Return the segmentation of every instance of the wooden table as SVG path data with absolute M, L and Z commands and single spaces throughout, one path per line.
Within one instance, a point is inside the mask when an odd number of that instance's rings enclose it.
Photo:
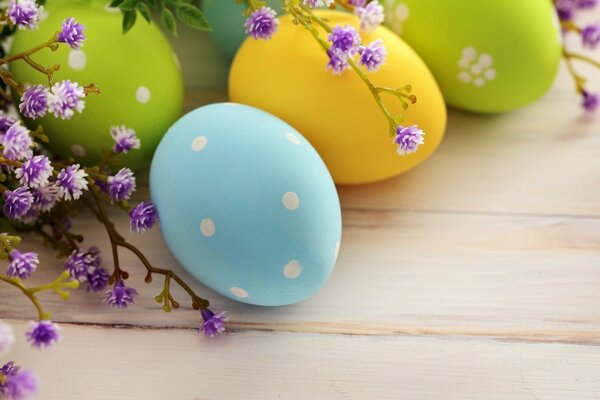
M 100 296 L 78 291 L 66 304 L 48 293 L 44 302 L 64 328 L 64 342 L 48 351 L 32 351 L 21 337 L 28 320 L 35 315 L 28 302 L 7 286 L 0 286 L 0 315 L 16 326 L 18 341 L 9 357 L 38 371 L 42 384 L 40 399 L 305 399 L 408 399 L 413 400 L 600 399 L 600 117 L 583 117 L 564 70 L 552 91 L 541 102 L 506 115 L 482 116 L 450 111 L 448 133 L 438 152 L 425 164 L 401 177 L 373 185 L 339 188 L 343 208 L 344 230 L 340 259 L 330 281 L 322 291 L 305 303 L 279 308 L 263 308 L 238 304 L 194 283 L 193 287 L 212 299 L 215 310 L 227 309 L 230 317 L 229 333 L 211 341 L 195 332 L 201 317 L 186 302 L 184 309 L 166 315 L 153 300 L 162 282 L 144 285 L 142 267 L 128 255 L 124 260 L 141 295 L 137 304 L 129 310 L 115 310 L 101 304 Z M 130 237 L 158 264 L 177 265 L 156 231 L 143 236 Z M 48 281 L 62 268 L 50 251 L 42 251 L 43 266 L 32 282 Z M 104 234 L 87 215 L 76 228 L 86 233 L 89 243 L 98 243 L 108 255 Z M 207 93 L 190 98 L 190 107 L 219 99 L 224 95 Z M 28 238 L 22 248 L 40 250 L 40 241 Z M 122 231 L 127 231 L 126 216 L 114 215 Z M 186 299 L 180 290 L 175 292 L 180 300 Z

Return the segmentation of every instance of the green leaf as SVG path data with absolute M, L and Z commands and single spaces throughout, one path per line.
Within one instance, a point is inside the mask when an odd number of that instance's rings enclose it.
M 113 0 L 109 5 L 110 8 L 115 8 L 120 6 L 124 1 L 125 0 Z
M 123 31 L 124 34 L 128 32 L 134 25 L 136 20 L 136 12 L 134 11 L 125 11 L 123 15 L 122 27 Z
M 211 29 L 207 20 L 201 10 L 194 6 L 187 3 L 183 3 L 176 6 L 176 14 L 179 19 L 186 25 L 192 28 L 205 31 L 210 31 Z
M 120 9 L 124 11 L 135 11 L 136 7 L 137 9 L 138 1 L 140 0 L 124 0 L 119 6 Z
M 177 28 L 175 19 L 173 14 L 169 9 L 165 8 L 162 10 L 161 19 L 162 21 L 165 26 L 173 35 L 177 36 Z
M 150 10 L 146 4 L 142 2 L 141 1 L 138 5 L 138 10 L 139 12 L 145 20 L 149 23 L 151 22 L 151 14 Z

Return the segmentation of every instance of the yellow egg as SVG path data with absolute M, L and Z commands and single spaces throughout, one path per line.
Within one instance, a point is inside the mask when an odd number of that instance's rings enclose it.
M 385 104 L 393 114 L 405 113 L 404 125 L 417 124 L 426 132 L 425 142 L 415 154 L 399 157 L 388 133 L 388 122 L 378 107 L 369 89 L 354 71 L 348 70 L 338 77 L 325 69 L 328 59 L 324 51 L 308 31 L 292 22 L 292 17 L 281 16 L 279 29 L 269 41 L 246 40 L 234 58 L 229 77 L 229 92 L 232 101 L 257 107 L 276 115 L 292 125 L 310 141 L 320 154 L 338 184 L 357 184 L 378 181 L 397 175 L 421 163 L 433 153 L 442 139 L 446 124 L 446 109 L 439 87 L 424 62 L 407 44 L 386 28 L 380 27 L 371 33 L 361 33 L 364 44 L 376 39 L 382 39 L 388 51 L 386 63 L 380 70 L 368 75 L 375 85 L 396 88 L 411 84 L 418 101 L 403 112 L 399 103 L 394 97 L 383 94 Z M 317 15 L 327 18 L 331 26 L 348 24 L 358 28 L 359 19 L 351 14 L 334 11 L 320 11 Z M 321 37 L 326 38 L 325 32 L 320 30 Z

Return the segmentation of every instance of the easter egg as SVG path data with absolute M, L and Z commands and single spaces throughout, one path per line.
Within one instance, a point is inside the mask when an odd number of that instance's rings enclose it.
M 441 87 L 448 104 L 457 108 L 476 112 L 493 113 L 508 111 L 528 104 L 540 98 L 550 87 L 557 73 L 561 55 L 561 34 L 553 2 L 545 0 L 477 0 L 384 0 L 386 24 L 410 44 L 426 61 Z
M 150 176 L 151 196 L 160 217 L 160 229 L 165 242 L 179 262 L 190 274 L 209 287 L 229 298 L 250 304 L 274 306 L 298 302 L 314 294 L 327 280 L 336 260 L 341 238 L 341 213 L 335 186 L 321 158 L 307 140 L 287 123 L 263 111 L 248 106 L 230 103 L 221 103 L 201 107 L 185 115 L 170 128 L 158 147 L 152 162 Z
M 32 129 L 41 123 L 50 139 L 49 148 L 53 153 L 72 158 L 87 165 L 99 161 L 102 148 L 110 149 L 114 143 L 110 133 L 111 126 L 124 125 L 135 130 L 141 142 L 141 149 L 130 152 L 122 157 L 127 166 L 138 168 L 149 164 L 154 150 L 170 125 L 181 116 L 183 105 L 183 85 L 181 73 L 174 53 L 166 39 L 157 26 L 141 20 L 126 34 L 122 34 L 122 14 L 117 10 L 107 8 L 107 1 L 93 0 L 48 0 L 45 7 L 46 18 L 40 22 L 39 29 L 30 31 L 19 31 L 15 36 L 11 54 L 17 54 L 48 40 L 52 34 L 60 29 L 62 21 L 68 17 L 74 17 L 85 26 L 86 41 L 81 49 L 75 50 L 63 43 L 56 52 L 45 49 L 30 56 L 34 61 L 48 67 L 58 63 L 62 66 L 55 74 L 55 81 L 68 79 L 83 85 L 95 83 L 102 93 L 86 95 L 83 113 L 76 113 L 71 120 L 62 120 L 49 115 L 39 119 L 26 121 Z M 33 69 L 24 62 L 11 63 L 11 71 L 17 81 L 29 83 L 48 83 L 46 76 Z
M 211 35 L 217 45 L 229 59 L 233 58 L 236 52 L 246 37 L 244 23 L 247 17 L 243 15 L 248 6 L 246 2 L 237 2 L 233 0 L 203 0 L 202 5 L 202 9 L 206 16 L 212 29 Z M 275 10 L 278 14 L 282 13 L 282 0 L 266 0 L 268 6 Z
M 418 124 L 426 133 L 425 142 L 415 153 L 402 157 L 397 154 L 388 129 L 388 122 L 376 103 L 370 90 L 354 71 L 348 70 L 338 77 L 325 69 L 329 57 L 306 29 L 292 23 L 291 16 L 281 16 L 278 32 L 268 41 L 246 40 L 234 59 L 229 78 L 229 93 L 232 101 L 257 107 L 278 116 L 302 132 L 322 156 L 337 184 L 357 184 L 382 180 L 399 174 L 419 164 L 432 154 L 442 139 L 446 124 L 445 104 L 435 80 L 424 63 L 414 51 L 387 28 L 380 27 L 371 33 L 361 33 L 365 44 L 381 38 L 388 51 L 386 62 L 378 71 L 367 74 L 375 85 L 396 88 L 411 84 L 418 101 L 404 112 L 396 98 L 383 94 L 383 100 L 393 115 L 404 114 L 404 125 Z M 348 24 L 357 27 L 361 24 L 355 15 L 335 11 L 320 11 L 317 15 L 327 18 L 331 26 Z

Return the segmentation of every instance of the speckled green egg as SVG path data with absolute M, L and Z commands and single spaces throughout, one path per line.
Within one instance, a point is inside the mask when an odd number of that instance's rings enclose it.
M 246 2 L 239 3 L 234 0 L 203 0 L 202 4 L 202 8 L 212 28 L 211 35 L 217 45 L 229 59 L 232 59 L 240 46 L 246 37 L 244 23 L 246 18 L 243 14 L 247 7 Z M 282 0 L 266 0 L 267 4 L 279 14 L 282 13 Z
M 493 113 L 502 112 L 518 108 L 537 100 L 549 89 L 557 73 L 561 55 L 561 35 L 557 17 L 550 0 L 383 0 L 387 26 L 397 33 L 417 51 L 429 66 L 441 88 L 447 103 L 457 108 L 476 112 Z
M 124 163 L 133 168 L 140 168 L 150 163 L 154 150 L 171 124 L 180 117 L 183 107 L 183 81 L 177 57 L 164 36 L 156 25 L 141 20 L 126 34 L 121 33 L 122 16 L 119 10 L 111 9 L 106 1 L 96 0 L 48 0 L 45 6 L 47 16 L 41 22 L 38 30 L 20 31 L 16 34 L 11 52 L 15 54 L 28 49 L 45 41 L 60 28 L 62 21 L 68 17 L 74 17 L 85 26 L 86 42 L 80 50 L 74 50 L 63 44 L 56 52 L 45 49 L 32 55 L 32 60 L 48 67 L 58 62 L 62 67 L 55 74 L 55 80 L 69 79 L 84 85 L 95 82 L 101 90 L 100 95 L 87 95 L 84 112 L 67 121 L 50 116 L 27 122 L 31 128 L 41 124 L 50 138 L 49 149 L 54 153 L 89 164 L 97 161 L 103 148 L 111 148 L 113 144 L 109 127 L 116 125 L 125 125 L 136 130 L 143 147 L 124 155 Z M 30 83 L 47 83 L 46 77 L 19 60 L 11 65 L 11 71 L 18 81 Z

